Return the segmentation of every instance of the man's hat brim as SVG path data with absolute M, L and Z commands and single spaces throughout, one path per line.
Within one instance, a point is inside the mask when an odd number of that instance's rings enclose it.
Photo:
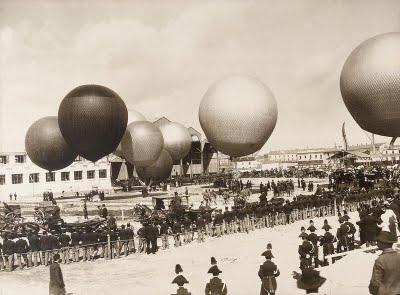
M 182 275 L 178 275 L 177 278 L 176 276 L 172 282 L 172 284 L 176 284 L 180 286 L 185 285 L 183 284 L 187 284 L 189 283 L 186 278 Z
M 397 237 L 395 237 L 395 235 L 390 232 L 385 231 L 381 231 L 378 235 L 376 239 L 378 241 L 384 243 L 392 244 L 397 243 Z
M 210 273 L 214 275 L 214 276 L 219 274 L 223 272 L 220 270 L 219 269 L 217 265 L 213 265 L 208 271 L 208 273 Z
M 299 289 L 308 290 L 312 290 L 318 288 L 323 285 L 326 280 L 326 278 L 322 277 L 318 277 L 317 280 L 311 283 L 305 282 L 302 279 L 302 277 L 300 277 L 297 282 L 297 286 Z
M 271 251 L 269 250 L 264 251 L 261 255 L 262 256 L 263 256 L 268 259 L 274 258 L 274 257 Z

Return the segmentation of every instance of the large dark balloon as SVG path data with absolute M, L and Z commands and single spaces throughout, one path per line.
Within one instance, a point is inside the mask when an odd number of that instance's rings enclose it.
M 124 134 L 127 124 L 128 114 L 126 106 L 122 99 L 112 90 L 103 86 L 97 85 L 84 85 L 76 88 L 69 92 L 60 104 L 58 115 L 60 129 L 67 143 L 81 156 L 93 162 L 115 151 Z
M 154 163 L 160 155 L 164 145 L 163 136 L 159 128 L 147 121 L 138 121 L 129 124 L 122 139 L 121 143 L 123 156 L 132 164 L 136 166 L 148 166 Z
M 184 158 L 190 151 L 192 138 L 187 128 L 185 128 L 182 124 L 175 122 L 169 122 L 159 127 L 163 136 L 164 140 L 164 147 L 169 153 L 174 161 L 178 161 Z
M 341 92 L 345 105 L 355 120 L 361 128 L 372 133 L 392 137 L 400 137 L 400 33 L 388 33 L 379 35 L 365 41 L 355 48 L 346 61 L 341 72 L 340 83 Z
M 245 76 L 230 76 L 213 84 L 204 95 L 199 108 L 199 118 L 201 126 L 208 140 L 214 148 L 223 153 L 234 157 L 245 156 L 253 153 L 261 149 L 274 130 L 277 120 L 277 105 L 274 96 L 268 87 L 256 78 Z
M 66 142 L 62 135 L 58 124 L 58 120 L 56 116 L 48 116 L 40 119 L 33 123 L 28 130 L 25 137 L 25 148 L 28 155 L 32 162 L 38 166 L 49 171 L 52 171 L 62 169 L 68 166 L 73 162 L 77 155 Z
M 159 157 L 156 162 L 149 166 L 145 167 L 136 167 L 136 171 L 138 175 L 141 180 L 147 183 L 151 180 L 157 182 L 163 181 L 169 177 L 171 173 L 173 165 L 173 161 L 169 153 L 164 149 L 163 149 Z

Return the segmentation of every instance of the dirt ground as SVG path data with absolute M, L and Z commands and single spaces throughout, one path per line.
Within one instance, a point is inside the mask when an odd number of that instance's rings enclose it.
M 214 256 L 217 260 L 220 268 L 223 272 L 221 276 L 228 286 L 228 294 L 239 295 L 259 294 L 260 286 L 260 281 L 257 274 L 259 266 L 265 259 L 260 255 L 265 249 L 268 242 L 272 242 L 274 259 L 282 274 L 277 278 L 278 286 L 278 294 L 290 295 L 305 294 L 305 292 L 297 289 L 295 281 L 292 277 L 292 271 L 298 271 L 298 259 L 297 248 L 300 242 L 298 236 L 301 225 L 308 225 L 308 219 L 285 226 L 256 230 L 248 234 L 244 233 L 239 233 L 218 238 L 208 238 L 205 243 L 200 244 L 196 242 L 177 248 L 173 247 L 167 250 L 161 250 L 155 255 L 136 254 L 110 261 L 99 260 L 94 262 L 84 262 L 61 265 L 64 275 L 67 291 L 73 294 L 89 295 L 94 294 L 145 294 L 153 295 L 170 294 L 176 290 L 171 283 L 175 275 L 174 270 L 175 264 L 180 263 L 184 270 L 184 274 L 190 283 L 188 287 L 192 294 L 204 294 L 205 283 L 211 278 L 207 272 L 210 265 L 210 257 Z M 321 274 L 326 277 L 327 281 L 320 290 L 320 294 L 339 295 L 357 295 L 368 294 L 368 285 L 374 260 L 378 254 L 359 253 L 347 257 L 328 267 L 322 269 Z M 0 295 L 25 294 L 48 294 L 49 273 L 47 267 L 39 267 L 32 269 L 27 269 L 10 273 L 0 273 Z M 131 199 L 127 202 L 106 202 L 107 206 L 119 206 L 124 207 L 132 205 L 138 202 L 147 202 L 151 200 L 138 197 Z M 199 194 L 203 189 L 198 186 L 191 186 L 188 191 L 192 195 L 191 200 L 196 208 L 200 202 L 202 198 Z M 328 217 L 328 221 L 334 229 L 338 226 L 337 217 Z M 322 235 L 323 218 L 313 220 Z M 352 214 L 352 221 L 356 222 L 356 214 Z M 355 264 L 358 272 L 353 272 Z M 224 206 L 220 200 L 218 206 Z M 296 187 L 296 194 L 300 193 Z M 251 197 L 257 199 L 257 195 Z M 178 190 L 183 191 L 184 187 Z

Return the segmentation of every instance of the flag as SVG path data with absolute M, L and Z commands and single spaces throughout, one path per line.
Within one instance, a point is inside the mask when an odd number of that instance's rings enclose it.
M 348 145 L 347 138 L 345 130 L 345 122 L 343 122 L 342 129 L 342 135 L 344 144 L 344 148 L 347 152 L 348 148 Z

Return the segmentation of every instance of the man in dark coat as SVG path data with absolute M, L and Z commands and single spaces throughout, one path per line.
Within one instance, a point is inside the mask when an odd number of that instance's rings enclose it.
M 318 267 L 318 244 L 319 238 L 317 234 L 315 232 L 316 228 L 314 226 L 310 226 L 310 231 L 311 233 L 307 236 L 307 240 L 311 242 L 313 245 L 313 250 L 314 248 L 312 255 L 314 259 L 314 263 L 315 267 Z
M 71 239 L 69 235 L 68 236 L 64 230 L 63 233 L 60 235 L 59 240 L 61 247 L 62 259 L 63 263 L 69 263 L 70 261 L 70 243 Z
M 40 238 L 40 245 L 41 255 L 41 264 L 47 266 L 49 262 L 50 253 L 51 247 L 49 238 L 47 234 L 47 232 L 43 232 L 43 234 Z
M 72 258 L 74 262 L 78 262 L 79 260 L 79 245 L 81 238 L 81 234 L 77 231 L 73 231 L 71 234 L 71 238 L 72 254 Z
M 320 244 L 323 247 L 324 263 L 326 266 L 328 263 L 326 256 L 334 254 L 334 244 L 333 244 L 336 240 L 335 236 L 331 233 L 330 234 L 329 229 L 330 228 L 326 227 L 324 236 L 321 237 Z
M 127 223 L 126 233 L 128 240 L 128 248 L 130 253 L 132 253 L 136 252 L 135 246 L 134 235 L 134 230 L 130 223 Z
M 222 280 L 218 277 L 220 273 L 223 273 L 219 269 L 217 265 L 213 265 L 208 271 L 208 273 L 212 273 L 213 277 L 206 285 L 205 292 L 206 295 L 227 295 L 227 289 L 226 284 L 222 282 Z
M 149 224 L 145 226 L 145 236 L 147 244 L 147 254 L 153 253 L 154 255 L 157 251 L 157 243 L 158 231 L 157 227 L 153 224 Z
M 58 262 L 60 258 L 59 254 L 55 254 L 53 263 L 51 264 L 49 269 L 50 271 L 49 293 L 49 295 L 64 295 L 66 294 L 64 281 L 63 278 L 62 272 Z
M 302 244 L 299 245 L 298 249 L 298 253 L 300 258 L 300 262 L 305 259 L 306 259 L 311 266 L 312 262 L 312 258 L 314 254 L 314 247 L 312 243 L 308 240 L 308 236 L 307 234 L 305 235 L 300 235 L 302 239 Z M 301 268 L 302 267 L 300 263 L 300 270 Z
M 382 250 L 382 254 L 376 259 L 373 269 L 372 275 L 369 286 L 369 290 L 370 294 L 375 295 L 389 295 L 400 294 L 400 254 L 396 251 L 392 249 L 393 243 L 397 243 L 397 238 L 391 232 L 381 231 L 377 237 L 377 244 L 379 249 Z
M 31 260 L 31 264 L 33 261 L 33 266 L 35 266 L 35 268 L 38 264 L 38 255 L 40 252 L 40 241 L 38 236 L 34 233 L 33 233 L 29 235 L 28 234 L 29 250 L 29 255 L 31 255 L 31 257 L 30 259 L 28 255 L 28 260 Z
M 364 237 L 366 244 L 367 248 L 369 246 L 375 245 L 375 243 L 376 237 L 379 231 L 378 223 L 378 219 L 374 214 L 371 214 L 367 215 L 359 222 L 363 224 L 364 232 Z
M 101 213 L 101 217 L 107 219 L 108 215 L 108 211 L 104 203 L 102 206 Z
M 280 272 L 277 266 L 271 260 L 273 256 L 271 251 L 267 250 L 261 254 L 266 258 L 266 260 L 262 266 L 261 264 L 258 274 L 262 282 L 260 293 L 260 295 L 274 295 L 277 289 L 277 283 L 275 278 L 279 276 Z
M 13 270 L 14 262 L 15 246 L 15 242 L 10 239 L 6 235 L 4 239 L 3 244 L 2 250 L 4 257 L 4 263 L 5 261 L 7 271 L 11 271 Z
M 27 241 L 21 237 L 15 243 L 15 251 L 17 255 L 17 260 L 18 266 L 21 270 L 23 268 L 23 264 L 26 264 L 27 266 L 27 253 L 29 248 L 28 245 Z
M 87 248 L 86 246 L 87 252 L 87 259 L 91 261 L 93 261 L 95 258 L 97 250 L 97 245 L 99 241 L 98 238 L 98 233 L 89 228 L 88 227 L 86 236 L 87 242 Z

